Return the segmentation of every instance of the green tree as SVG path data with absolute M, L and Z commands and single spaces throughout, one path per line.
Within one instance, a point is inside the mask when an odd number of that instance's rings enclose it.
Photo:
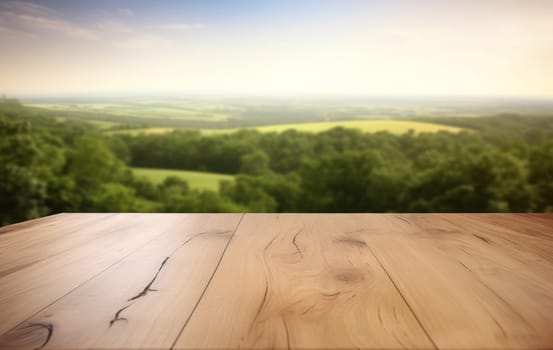
M 548 141 L 533 149 L 529 158 L 529 180 L 535 189 L 537 198 L 536 200 L 538 210 L 552 212 L 553 210 L 553 141 Z
M 277 203 L 275 199 L 265 191 L 262 187 L 258 186 L 259 182 L 258 177 L 254 177 L 247 175 L 237 175 L 233 183 L 226 181 L 221 182 L 220 189 L 221 195 L 245 207 L 250 211 L 257 212 L 274 212 L 277 207 Z
M 270 173 L 271 171 L 269 167 L 269 157 L 265 152 L 257 150 L 251 153 L 245 155 L 241 157 L 241 166 L 240 171 L 241 173 L 255 176 L 266 175 Z
M 488 148 L 477 152 L 464 151 L 449 155 L 433 166 L 419 173 L 414 179 L 407 190 L 405 199 L 408 211 L 427 212 L 478 212 L 527 211 L 531 209 L 531 192 L 526 180 L 526 176 L 523 163 L 511 155 L 503 153 Z
M 387 195 L 393 195 L 393 193 L 382 193 L 380 185 L 382 181 L 378 175 L 378 169 L 382 167 L 383 162 L 377 152 L 355 152 L 349 151 L 341 154 L 334 154 L 323 157 L 319 160 L 306 163 L 300 173 L 301 179 L 302 199 L 303 197 L 302 209 L 306 211 L 335 212 L 356 212 L 379 211 L 383 210 L 380 204 L 380 199 Z
M 106 183 L 123 181 L 125 177 L 130 175 L 123 162 L 115 156 L 109 148 L 101 140 L 90 135 L 85 135 L 75 141 L 74 148 L 69 152 L 68 167 L 68 172 L 75 182 L 75 186 L 85 199 L 96 191 L 100 189 L 101 185 Z
M 137 208 L 135 194 L 134 190 L 121 184 L 115 183 L 104 183 L 106 184 L 101 184 L 99 189 L 92 197 L 92 206 L 90 207 L 91 211 L 104 212 L 134 212 Z
M 31 131 L 31 124 L 27 122 L 11 121 L 0 117 L 0 225 L 34 218 L 49 213 L 46 204 L 48 181 L 48 168 L 45 162 L 45 154 L 52 149 L 40 147 L 40 139 Z

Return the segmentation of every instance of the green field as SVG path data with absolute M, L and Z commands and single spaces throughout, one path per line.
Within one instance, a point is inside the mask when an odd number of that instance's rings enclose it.
M 141 177 L 145 177 L 156 184 L 161 183 L 169 176 L 175 176 L 187 181 L 190 187 L 196 189 L 204 189 L 216 191 L 218 190 L 220 181 L 227 180 L 232 181 L 234 176 L 229 175 L 205 172 L 165 169 L 143 168 L 134 167 L 132 170 L 135 175 Z
M 128 128 L 144 127 L 161 128 L 172 127 L 200 127 L 209 128 L 213 126 L 228 125 L 229 120 L 240 120 L 240 116 L 235 114 L 243 111 L 231 105 L 220 104 L 207 101 L 196 102 L 185 100 L 172 100 L 130 99 L 132 100 L 119 99 L 103 103 L 98 101 L 54 103 L 26 103 L 27 106 L 46 111 L 59 120 L 77 119 L 91 123 L 103 129 L 112 129 L 125 124 Z
M 226 133 L 245 128 L 256 128 L 263 132 L 279 132 L 289 129 L 308 132 L 320 132 L 338 126 L 358 129 L 367 132 L 388 131 L 395 134 L 401 134 L 411 129 L 417 132 L 434 132 L 438 130 L 460 131 L 456 128 L 438 125 L 441 118 L 476 117 L 500 115 L 506 113 L 523 113 L 527 115 L 546 115 L 550 112 L 552 105 L 541 103 L 528 104 L 517 100 L 454 100 L 450 101 L 418 99 L 391 100 L 374 98 L 328 99 L 224 98 L 201 98 L 184 97 L 161 99 L 139 98 L 102 98 L 59 100 L 35 100 L 23 101 L 26 105 L 40 112 L 61 120 L 73 120 L 86 121 L 107 132 L 120 132 L 129 134 L 148 133 L 164 133 L 176 129 L 198 129 L 207 133 Z
M 455 127 L 432 123 L 411 121 L 395 120 L 355 120 L 353 121 L 315 122 L 307 123 L 300 123 L 280 124 L 256 127 L 249 128 L 265 133 L 274 132 L 281 132 L 293 129 L 302 132 L 308 132 L 317 133 L 326 131 L 336 127 L 340 127 L 357 129 L 363 132 L 372 133 L 382 131 L 387 131 L 393 134 L 402 134 L 412 130 L 417 133 L 428 132 L 446 131 L 454 133 L 461 132 L 462 128 Z M 175 128 L 142 128 L 138 129 L 133 129 L 113 131 L 112 133 L 135 135 L 142 134 L 155 134 L 166 133 L 179 129 Z M 201 129 L 202 133 L 208 135 L 235 132 L 241 128 L 235 128 L 233 129 Z

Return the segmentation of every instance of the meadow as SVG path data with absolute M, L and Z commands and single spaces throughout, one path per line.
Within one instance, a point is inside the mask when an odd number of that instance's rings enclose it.
M 219 183 L 222 181 L 232 181 L 234 177 L 232 175 L 220 174 L 208 172 L 192 171 L 165 169 L 148 168 L 132 167 L 132 171 L 135 176 L 145 178 L 155 184 L 161 184 L 167 177 L 177 177 L 187 182 L 191 189 L 208 190 L 217 191 L 219 188 Z
M 305 123 L 279 124 L 252 128 L 262 133 L 275 132 L 283 132 L 287 130 L 294 130 L 301 132 L 320 133 L 338 127 L 357 129 L 361 131 L 370 133 L 374 132 L 385 131 L 395 134 L 402 134 L 412 130 L 417 133 L 424 132 L 436 132 L 442 130 L 452 132 L 459 132 L 463 128 L 453 127 L 432 123 L 411 121 L 399 120 L 354 120 L 350 121 L 340 121 L 318 122 Z M 205 129 L 201 132 L 210 133 L 217 133 L 222 131 L 210 129 Z M 237 129 L 228 129 L 221 132 L 232 132 L 237 131 Z
M 450 100 L 436 99 L 432 100 L 406 99 L 395 100 L 382 98 L 362 99 L 316 98 L 308 99 L 268 99 L 258 98 L 244 99 L 197 97 L 199 98 L 176 98 L 154 99 L 139 98 L 127 99 L 118 98 L 106 99 L 37 100 L 24 101 L 27 106 L 42 114 L 47 114 L 59 120 L 76 120 L 86 122 L 109 133 L 126 133 L 132 135 L 143 133 L 165 133 L 177 129 L 200 129 L 204 133 L 227 133 L 244 128 L 254 128 L 261 132 L 279 132 L 289 129 L 310 132 L 321 132 L 337 126 L 359 129 L 365 132 L 388 131 L 392 133 L 404 133 L 411 129 L 417 132 L 432 132 L 443 130 L 454 132 L 460 130 L 443 127 L 445 118 L 490 116 L 508 113 L 521 113 L 539 116 L 549 113 L 553 107 L 551 101 L 469 100 Z
M 385 131 L 394 134 L 401 134 L 412 131 L 416 133 L 429 132 L 446 131 L 455 133 L 466 129 L 458 127 L 450 126 L 435 123 L 401 120 L 349 120 L 347 121 L 337 121 L 319 122 L 301 123 L 279 124 L 246 128 L 265 133 L 275 132 L 279 133 L 289 130 L 295 130 L 299 132 L 319 133 L 324 132 L 337 127 L 356 129 L 366 133 L 371 133 Z M 123 134 L 135 136 L 139 134 L 162 134 L 171 132 L 180 129 L 176 128 L 153 128 L 126 129 L 122 130 L 108 131 L 111 134 Z M 222 129 L 205 129 L 199 129 L 201 133 L 206 135 L 221 134 L 226 134 L 242 130 L 245 128 Z

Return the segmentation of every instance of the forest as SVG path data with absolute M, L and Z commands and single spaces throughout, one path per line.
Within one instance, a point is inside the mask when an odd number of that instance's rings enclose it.
M 383 132 L 369 133 L 338 127 L 318 134 L 293 131 L 262 133 L 255 130 L 243 130 L 232 133 L 206 135 L 194 130 L 177 130 L 164 134 L 108 134 L 80 120 L 57 120 L 37 110 L 22 106 L 17 100 L 2 99 L 0 106 L 0 226 L 60 212 L 553 212 L 553 116 L 511 114 L 477 117 L 431 117 L 424 120 L 464 128 L 463 132 L 407 133 L 399 135 Z M 192 188 L 180 178 L 170 177 L 158 184 L 133 174 L 130 167 L 196 170 L 236 175 L 233 181 L 222 181 L 218 191 Z

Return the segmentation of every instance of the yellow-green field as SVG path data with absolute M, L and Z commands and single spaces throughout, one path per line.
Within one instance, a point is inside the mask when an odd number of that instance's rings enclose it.
M 402 134 L 411 130 L 418 133 L 425 132 L 436 132 L 442 130 L 452 132 L 460 132 L 461 128 L 447 126 L 438 124 L 421 122 L 394 120 L 356 120 L 352 121 L 343 121 L 321 122 L 286 124 L 271 125 L 269 126 L 255 127 L 259 132 L 281 132 L 292 129 L 303 132 L 312 132 L 316 133 L 326 131 L 336 127 L 340 127 L 356 129 L 369 133 L 381 131 L 387 131 L 394 134 Z
M 143 128 L 131 129 L 127 129 L 108 131 L 105 133 L 110 134 L 122 134 L 134 136 L 141 134 L 163 134 L 171 132 L 177 128 L 154 127 L 151 128 Z
M 250 128 L 264 133 L 275 132 L 281 132 L 293 129 L 302 132 L 308 132 L 317 133 L 326 131 L 336 127 L 340 127 L 357 129 L 363 132 L 372 133 L 382 131 L 387 131 L 393 134 L 402 134 L 412 130 L 417 133 L 445 131 L 456 133 L 465 129 L 433 123 L 397 120 L 355 120 L 353 121 L 340 121 L 318 122 L 305 123 L 283 124 L 255 127 Z M 113 133 L 136 135 L 143 133 L 146 134 L 157 134 L 166 133 L 179 129 L 175 128 L 143 128 L 141 129 L 133 129 L 113 131 Z M 241 129 L 201 129 L 202 133 L 208 135 L 234 132 Z
M 169 176 L 175 176 L 187 181 L 190 187 L 196 189 L 204 189 L 216 191 L 218 190 L 220 181 L 227 180 L 232 181 L 234 177 L 231 175 L 221 174 L 206 172 L 190 171 L 166 169 L 144 168 L 138 168 L 136 167 L 131 169 L 135 175 L 141 177 L 145 177 L 156 184 L 161 183 Z

